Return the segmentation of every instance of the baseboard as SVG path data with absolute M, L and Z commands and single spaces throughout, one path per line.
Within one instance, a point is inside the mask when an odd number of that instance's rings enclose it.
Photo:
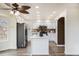
M 49 56 L 49 52 L 47 53 L 31 53 L 32 56 Z
M 69 55 L 64 55 L 67 56 L 79 56 L 79 55 L 75 55 L 67 54 Z
M 49 54 L 32 54 L 32 56 L 49 56 Z
M 32 54 L 32 56 L 49 56 L 49 54 Z
M 58 46 L 64 47 L 64 45 L 55 45 Z
M 1 49 L 0 52 L 3 51 L 10 50 L 8 49 Z
M 0 49 L 0 51 L 4 51 L 8 50 L 12 49 L 10 50 L 14 49 L 13 50 L 18 48 L 6 48 L 4 49 Z

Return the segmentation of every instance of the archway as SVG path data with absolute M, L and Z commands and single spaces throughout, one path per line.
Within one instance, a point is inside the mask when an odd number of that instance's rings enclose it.
M 58 31 L 57 35 L 58 37 L 57 42 L 58 40 L 58 45 L 64 45 L 65 43 L 65 17 L 60 17 L 58 20 L 57 24 L 58 28 L 57 31 Z

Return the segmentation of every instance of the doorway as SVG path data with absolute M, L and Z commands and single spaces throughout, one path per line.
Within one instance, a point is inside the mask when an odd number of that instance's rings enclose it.
M 23 23 L 17 23 L 17 48 L 26 48 L 27 44 L 27 28 L 25 28 L 25 24 Z
M 57 25 L 58 23 L 57 27 L 58 25 L 58 30 L 57 28 L 58 34 L 57 33 L 58 36 L 58 45 L 64 45 L 65 43 L 65 17 L 60 17 L 58 20 Z

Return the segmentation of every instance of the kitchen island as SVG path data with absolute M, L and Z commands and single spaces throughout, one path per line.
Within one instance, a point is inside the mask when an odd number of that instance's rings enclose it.
M 31 40 L 31 48 L 32 50 L 31 51 L 32 55 L 49 55 L 49 40 L 47 36 L 43 37 L 38 36 L 34 36 L 30 38 Z

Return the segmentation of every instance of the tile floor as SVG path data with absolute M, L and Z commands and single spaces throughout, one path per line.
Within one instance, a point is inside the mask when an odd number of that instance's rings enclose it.
M 31 53 L 31 44 L 29 43 L 27 47 L 28 48 L 22 48 L 13 50 L 12 48 L 12 50 L 10 49 L 11 50 L 0 51 L 0 56 L 32 56 Z M 49 42 L 49 56 L 64 56 L 64 47 L 60 47 L 56 46 L 57 45 L 53 42 Z

